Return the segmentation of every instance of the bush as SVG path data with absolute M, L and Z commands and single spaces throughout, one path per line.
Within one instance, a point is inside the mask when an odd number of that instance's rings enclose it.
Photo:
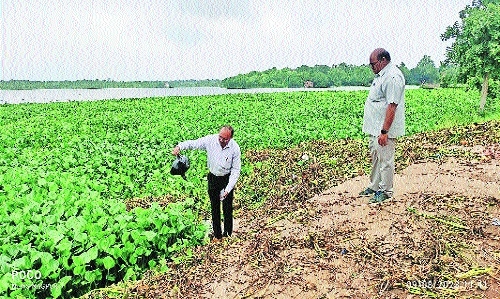
M 495 80 L 490 78 L 488 81 L 488 98 L 492 99 L 497 98 L 499 97 L 500 93 L 500 82 L 499 80 Z M 467 81 L 469 89 L 482 91 L 480 90 L 482 90 L 483 79 L 479 77 L 472 77 Z

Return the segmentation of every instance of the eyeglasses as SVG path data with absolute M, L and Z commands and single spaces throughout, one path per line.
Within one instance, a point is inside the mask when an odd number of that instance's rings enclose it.
M 227 139 L 219 135 L 220 136 L 218 136 L 220 141 L 228 142 L 231 138 L 227 138 Z
M 375 61 L 377 62 L 371 62 L 369 63 L 371 67 L 374 67 L 378 62 L 379 64 L 380 60 Z

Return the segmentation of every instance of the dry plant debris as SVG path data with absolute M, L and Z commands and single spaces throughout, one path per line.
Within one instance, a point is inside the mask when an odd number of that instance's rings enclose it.
M 374 206 L 367 204 L 368 199 L 357 197 L 368 167 L 366 144 L 362 141 L 351 140 L 309 142 L 292 149 L 255 151 L 246 153 L 248 160 L 255 165 L 253 173 L 242 183 L 244 194 L 251 194 L 246 198 L 240 198 L 240 210 L 237 215 L 238 225 L 234 236 L 216 244 L 211 243 L 193 249 L 193 257 L 179 264 L 171 263 L 169 272 L 163 273 L 148 272 L 142 280 L 122 285 L 120 291 L 100 290 L 89 294 L 87 298 L 500 298 L 500 227 L 493 224 L 491 219 L 500 218 L 500 122 L 490 122 L 402 138 L 398 146 L 397 171 L 402 182 L 415 185 L 416 191 L 400 193 L 387 203 Z M 477 189 L 456 189 L 452 182 L 438 190 L 418 185 L 423 175 L 439 177 L 443 176 L 462 177 L 477 184 Z M 411 176 L 403 171 L 411 165 L 416 165 L 428 173 Z M 437 167 L 432 171 L 431 164 Z

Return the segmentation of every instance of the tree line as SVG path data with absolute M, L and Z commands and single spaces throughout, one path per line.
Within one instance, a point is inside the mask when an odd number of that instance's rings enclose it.
M 116 88 L 159 88 L 182 87 L 196 87 L 219 86 L 221 85 L 220 80 L 185 80 L 163 81 L 112 81 L 111 79 L 105 80 L 94 80 L 59 81 L 41 81 L 19 80 L 0 81 L 0 89 L 9 90 L 49 89 L 93 89 Z
M 313 87 L 324 88 L 338 86 L 369 86 L 373 78 L 373 73 L 367 65 L 357 66 L 342 63 L 331 67 L 324 65 L 308 66 L 304 65 L 295 69 L 288 68 L 280 69 L 273 68 L 263 72 L 254 71 L 247 74 L 241 74 L 221 80 L 212 79 L 202 80 L 149 81 L 125 81 L 99 80 L 55 81 L 38 81 L 20 80 L 0 81 L 0 89 L 13 89 L 17 90 L 36 89 L 91 89 L 114 88 L 157 88 L 180 87 L 219 87 L 244 89 L 245 88 L 295 88 L 304 87 L 305 82 L 311 83 Z M 426 83 L 432 84 L 439 83 L 440 69 L 436 68 L 434 61 L 425 54 L 415 68 L 409 70 L 402 62 L 399 66 L 404 74 L 408 85 L 418 85 Z M 448 75 L 458 73 L 448 68 L 443 68 Z M 456 79 L 450 75 L 446 82 L 453 85 L 452 81 Z
M 132 81 L 126 82 L 122 81 L 102 80 L 95 79 L 97 80 L 87 80 L 65 81 L 41 81 L 19 80 L 0 81 L 0 89 L 22 90 L 37 89 L 91 89 L 114 88 L 160 88 L 165 86 L 165 82 L 161 81 Z
M 342 63 L 330 67 L 325 65 L 308 66 L 304 65 L 295 69 L 287 68 L 280 69 L 274 68 L 261 72 L 254 71 L 221 80 L 214 79 L 196 80 L 150 81 L 126 81 L 98 80 L 54 81 L 38 81 L 20 80 L 0 81 L 0 89 L 24 90 L 29 89 L 90 89 L 113 88 L 154 88 L 189 87 L 220 87 L 236 89 L 255 88 L 301 88 L 307 82 L 311 83 L 313 87 L 322 88 L 342 86 L 369 86 L 373 78 L 373 74 L 369 66 L 365 65 L 358 66 Z M 430 56 L 424 55 L 415 68 L 409 70 L 403 62 L 398 66 L 405 76 L 408 85 L 439 84 L 444 87 L 456 85 L 459 80 L 459 72 L 457 67 L 442 64 L 438 69 Z
M 373 79 L 373 74 L 369 66 L 365 65 L 358 66 L 342 63 L 331 67 L 324 65 L 317 65 L 312 67 L 304 65 L 294 69 L 287 68 L 279 69 L 274 68 L 261 72 L 254 71 L 246 74 L 242 74 L 222 80 L 222 86 L 228 88 L 236 88 L 240 89 L 247 88 L 296 88 L 305 86 L 321 88 L 344 86 L 369 86 Z M 406 78 L 407 84 L 411 85 L 434 84 L 439 83 L 440 77 L 440 69 L 436 67 L 434 62 L 429 56 L 424 55 L 415 68 L 409 70 L 403 62 L 399 66 Z M 454 74 L 449 68 L 442 68 L 449 74 Z M 452 85 L 452 81 L 456 79 L 450 77 L 447 83 Z

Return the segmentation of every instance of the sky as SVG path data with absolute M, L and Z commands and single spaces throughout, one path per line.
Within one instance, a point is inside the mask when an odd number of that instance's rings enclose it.
M 0 0 L 1 34 L 1 80 L 61 81 L 66 80 L 162 81 L 183 80 L 221 79 L 254 71 L 264 71 L 275 67 L 279 69 L 287 67 L 292 69 L 302 66 L 350 64 L 355 65 L 367 64 L 372 49 L 382 47 L 389 51 L 393 61 L 399 65 L 402 61 L 410 70 L 427 54 L 438 67 L 445 58 L 446 47 L 451 45 L 451 41 L 443 42 L 440 37 L 447 27 L 459 20 L 459 11 L 471 4 L 473 0 L 371 0 L 116 0 Z

